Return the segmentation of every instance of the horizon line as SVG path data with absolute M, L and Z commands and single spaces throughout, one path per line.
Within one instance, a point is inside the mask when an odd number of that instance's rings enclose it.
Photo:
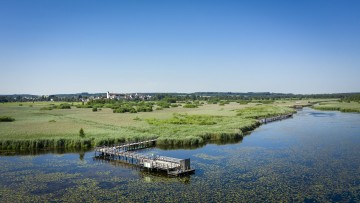
M 238 92 L 228 91 L 198 91 L 194 92 L 122 92 L 118 94 L 187 94 L 208 93 L 227 93 L 238 94 L 259 93 L 282 94 L 304 95 L 317 95 L 326 94 L 330 95 L 331 94 L 360 94 L 360 90 L 359 92 L 343 92 L 323 93 L 287 93 L 279 92 L 259 91 Z M 24 95 L 39 96 L 60 95 L 70 95 L 91 94 L 105 94 L 108 92 L 81 92 L 77 93 L 64 93 L 44 94 L 38 94 L 24 93 L 4 94 L 0 94 L 0 96 L 19 96 Z M 116 93 L 114 92 L 109 92 L 112 93 Z

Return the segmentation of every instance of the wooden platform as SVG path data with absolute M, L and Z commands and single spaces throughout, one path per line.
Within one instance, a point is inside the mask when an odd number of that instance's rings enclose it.
M 156 138 L 151 140 L 144 141 L 133 143 L 129 143 L 116 146 L 108 147 L 109 146 L 97 147 L 95 149 L 95 157 L 100 158 L 112 160 L 118 160 L 126 162 L 148 170 L 155 171 L 166 171 L 169 176 L 179 176 L 184 175 L 191 174 L 195 172 L 195 170 L 190 168 L 190 159 L 179 159 L 171 157 L 161 156 L 157 156 L 150 154 L 137 153 L 136 150 L 138 150 L 150 147 L 154 147 L 156 144 Z

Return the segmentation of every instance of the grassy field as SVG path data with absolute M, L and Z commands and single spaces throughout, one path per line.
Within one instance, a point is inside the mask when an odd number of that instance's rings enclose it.
M 353 102 L 355 101 L 349 102 L 331 101 L 327 101 L 329 102 L 321 102 L 317 105 L 314 105 L 313 109 L 322 110 L 338 111 L 345 112 L 360 112 L 360 103 L 358 102 Z
M 233 102 L 224 105 L 214 104 L 205 104 L 196 108 L 173 107 L 150 112 L 128 113 L 113 113 L 112 109 L 104 108 L 95 112 L 87 108 L 80 108 L 62 109 L 42 110 L 51 105 L 60 105 L 60 103 L 38 102 L 40 103 L 10 103 L 0 104 L 0 116 L 6 116 L 16 119 L 12 122 L 0 122 L 0 149 L 26 149 L 59 147 L 74 148 L 85 148 L 98 145 L 107 145 L 121 142 L 141 140 L 152 138 L 158 138 L 158 145 L 171 145 L 176 146 L 201 144 L 209 140 L 217 140 L 230 139 L 242 137 L 245 131 L 252 130 L 258 126 L 257 118 L 266 117 L 292 112 L 289 106 L 298 105 L 306 105 L 309 101 L 278 100 L 272 104 L 262 104 L 256 103 L 240 104 Z M 79 137 L 79 131 L 83 127 L 86 137 Z

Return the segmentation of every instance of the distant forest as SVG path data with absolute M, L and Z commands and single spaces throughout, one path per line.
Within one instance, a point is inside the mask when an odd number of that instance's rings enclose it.
M 345 93 L 323 94 L 289 94 L 281 93 L 259 92 L 238 93 L 234 92 L 197 92 L 193 93 L 138 93 L 138 95 L 147 95 L 152 96 L 147 100 L 152 101 L 158 101 L 167 100 L 165 101 L 173 100 L 171 101 L 203 100 L 207 101 L 212 100 L 226 100 L 230 101 L 247 100 L 268 100 L 291 99 L 296 99 L 298 100 L 312 98 L 338 98 L 344 101 L 360 101 L 360 93 Z M 72 102 L 87 101 L 101 98 L 102 99 L 106 98 L 106 93 L 80 93 L 76 94 L 59 94 L 44 96 L 23 94 L 21 95 L 0 95 L 0 103 L 10 102 L 53 101 Z M 134 97 L 131 101 L 142 101 L 139 97 Z

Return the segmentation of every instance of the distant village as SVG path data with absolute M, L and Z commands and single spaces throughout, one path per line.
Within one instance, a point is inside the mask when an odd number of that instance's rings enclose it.
M 128 100 L 133 100 L 137 99 L 142 100 L 150 100 L 152 96 L 144 94 L 137 94 L 139 93 L 132 94 L 116 93 L 111 93 L 108 91 L 106 95 L 106 98 L 109 99 L 115 99 L 119 100 L 123 99 Z
M 78 101 L 87 102 L 91 100 L 105 99 L 118 100 L 149 100 L 153 97 L 151 95 L 138 93 L 111 93 L 108 91 L 107 90 L 106 95 L 104 94 L 99 95 L 93 94 L 87 96 L 87 95 L 80 94 L 78 97 Z M 46 97 L 50 97 L 50 101 L 58 101 L 59 99 L 60 98 L 54 99 L 52 95 L 48 96 L 44 96 Z
M 255 92 L 249 92 L 245 93 L 237 92 L 205 92 L 183 93 L 115 93 L 107 91 L 106 93 L 91 93 L 85 92 L 73 94 L 65 94 L 43 95 L 20 94 L 6 95 L 0 95 L 0 103 L 11 102 L 26 102 L 47 101 L 80 102 L 87 102 L 91 100 L 105 99 L 118 100 L 141 101 L 151 100 L 154 101 L 162 100 L 164 98 L 169 97 L 176 98 L 176 100 L 193 100 L 200 99 L 207 100 L 211 98 L 214 98 L 226 100 L 232 100 L 236 99 L 241 100 L 255 100 L 270 99 L 293 98 L 299 99 L 312 98 L 344 98 L 352 95 L 356 95 L 360 93 L 346 93 L 324 94 L 316 94 L 306 95 L 286 93 Z
M 76 102 L 80 101 L 83 102 L 87 102 L 91 100 L 105 99 L 118 100 L 136 100 L 140 101 L 149 100 L 153 97 L 149 94 L 137 93 L 110 93 L 109 91 L 105 93 L 95 93 L 91 94 L 86 92 L 82 93 L 74 94 L 67 94 L 45 95 L 30 95 L 26 94 L 12 95 L 0 95 L 0 102 L 15 102 L 36 101 L 55 101 Z

